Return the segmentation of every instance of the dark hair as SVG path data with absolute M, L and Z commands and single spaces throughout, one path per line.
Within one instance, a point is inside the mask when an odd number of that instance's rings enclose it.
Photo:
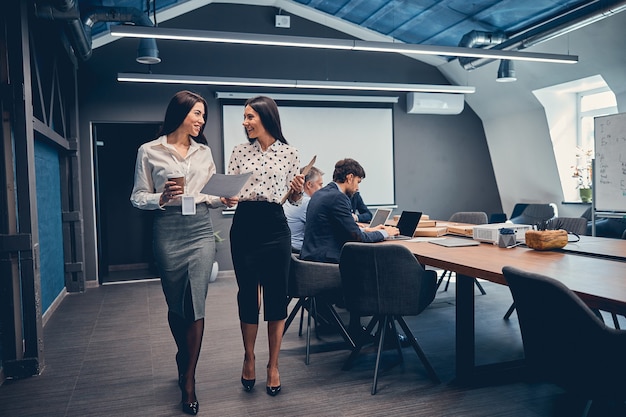
M 247 100 L 244 107 L 248 105 L 258 113 L 263 126 L 273 138 L 285 144 L 288 144 L 287 140 L 283 136 L 278 108 L 274 100 L 265 96 L 257 96 Z M 249 142 L 252 143 L 255 139 L 248 137 Z
M 362 166 L 354 159 L 347 158 L 337 162 L 334 169 L 333 176 L 333 181 L 340 183 L 345 183 L 347 175 L 352 174 L 356 177 L 363 179 L 365 178 L 365 172 Z
M 201 102 L 204 107 L 204 119 L 205 123 L 201 126 L 198 136 L 193 138 L 195 141 L 203 144 L 208 144 L 203 132 L 206 124 L 207 112 L 207 101 L 200 95 L 187 90 L 183 90 L 175 94 L 170 101 L 167 108 L 162 126 L 158 135 L 158 136 L 167 135 L 175 131 L 183 122 L 195 104 Z

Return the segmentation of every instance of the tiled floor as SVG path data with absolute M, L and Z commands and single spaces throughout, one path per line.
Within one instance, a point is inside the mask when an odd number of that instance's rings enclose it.
M 431 383 L 413 350 L 404 349 L 405 364 L 393 366 L 398 355 L 391 350 L 384 353 L 377 395 L 370 394 L 375 355 L 372 350 L 365 350 L 350 371 L 342 371 L 341 367 L 348 354 L 346 349 L 328 349 L 340 345 L 340 337 L 324 335 L 323 340 L 314 340 L 310 366 L 304 365 L 304 338 L 298 336 L 296 320 L 285 336 L 280 363 L 283 392 L 275 398 L 266 395 L 264 369 L 267 358 L 267 341 L 264 324 L 260 328 L 257 346 L 257 387 L 249 394 L 242 390 L 239 380 L 243 355 L 235 302 L 236 284 L 232 274 L 222 273 L 209 289 L 205 335 L 197 376 L 197 390 L 201 416 L 525 416 L 580 416 L 585 403 L 550 384 L 530 383 L 518 378 L 468 385 L 454 383 L 454 288 L 439 293 L 433 304 L 421 315 L 407 320 L 443 383 L 438 385 Z M 165 303 L 158 280 L 89 288 L 85 294 L 69 294 L 45 326 L 45 367 L 41 375 L 21 380 L 7 381 L 0 389 L 0 416 L 181 416 L 174 358 L 175 347 L 167 325 Z M 516 315 L 508 322 L 501 319 L 511 301 L 508 288 L 485 282 L 486 296 L 476 295 L 477 339 L 477 363 L 522 358 L 522 349 Z M 592 408 L 590 416 L 606 416 L 607 410 Z

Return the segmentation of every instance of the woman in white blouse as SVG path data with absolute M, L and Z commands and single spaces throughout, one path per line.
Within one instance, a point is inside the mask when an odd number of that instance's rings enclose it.
M 203 133 L 206 118 L 207 104 L 201 96 L 188 91 L 180 91 L 171 100 L 167 108 L 163 124 L 158 138 L 141 146 L 137 155 L 134 186 L 130 200 L 135 207 L 147 210 L 155 210 L 153 248 L 162 286 L 168 307 L 168 323 L 178 349 L 176 357 L 182 401 L 182 412 L 193 415 L 197 414 L 199 405 L 195 392 L 195 373 L 201 346 L 204 328 L 205 303 L 211 270 L 215 255 L 215 243 L 209 208 L 232 206 L 237 201 L 199 193 L 216 170 L 211 151 Z M 167 179 L 184 176 L 184 186 Z
M 243 125 L 249 141 L 234 148 L 230 158 L 228 174 L 253 173 L 241 191 L 230 234 L 232 258 L 239 288 L 237 296 L 241 329 L 245 353 L 241 379 L 245 391 L 251 391 L 255 382 L 255 360 L 254 349 L 258 328 L 260 306 L 262 298 L 264 319 L 268 324 L 269 359 L 267 365 L 266 393 L 275 397 L 281 390 L 278 360 L 287 309 L 287 282 L 291 254 L 290 231 L 282 206 L 283 195 L 289 194 L 289 202 L 298 205 L 302 195 L 304 176 L 299 173 L 299 157 L 296 149 L 288 145 L 282 133 L 278 109 L 275 102 L 271 98 L 260 96 L 248 100 L 245 105 Z

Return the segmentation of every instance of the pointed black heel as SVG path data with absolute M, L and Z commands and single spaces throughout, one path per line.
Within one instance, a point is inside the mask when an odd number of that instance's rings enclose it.
M 275 386 L 277 387 L 266 386 L 266 393 L 271 396 L 275 396 L 279 394 L 281 390 L 281 385 Z
M 281 390 L 281 386 L 280 384 L 277 386 L 267 386 L 266 384 L 266 393 L 271 396 L 273 397 L 279 394 Z M 269 373 L 268 374 L 268 378 L 267 379 L 269 383 Z M 267 367 L 268 371 L 269 371 L 269 364 Z
M 242 375 L 241 380 L 241 382 L 243 387 L 246 392 L 250 392 L 253 388 L 255 384 L 256 379 L 245 379 Z
M 244 373 L 242 369 L 241 383 L 243 387 L 246 392 L 251 392 L 255 384 L 256 380 L 255 378 L 253 379 L 245 379 L 243 376 Z M 244 369 L 245 367 L 246 360 L 244 355 L 244 357 Z
M 197 415 L 199 408 L 199 403 L 196 396 L 195 391 L 195 380 L 192 382 L 194 383 L 193 396 L 190 398 L 196 398 L 196 400 L 188 403 L 185 399 L 191 397 L 186 395 L 185 384 L 185 379 L 184 375 L 179 377 L 179 386 L 181 390 L 181 403 L 182 411 L 186 414 L 193 415 Z
M 193 415 L 197 415 L 197 414 L 199 410 L 199 405 L 198 401 L 195 401 L 191 403 L 187 403 L 183 402 L 182 405 L 182 411 L 186 414 Z

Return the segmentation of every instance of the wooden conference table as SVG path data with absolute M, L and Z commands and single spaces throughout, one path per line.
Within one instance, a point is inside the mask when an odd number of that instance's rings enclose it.
M 626 262 L 593 256 L 583 256 L 561 251 L 537 251 L 523 247 L 507 249 L 483 242 L 479 246 L 457 247 L 445 247 L 426 242 L 396 241 L 388 241 L 389 244 L 398 244 L 408 247 L 422 264 L 455 272 L 457 274 L 456 285 L 456 378 L 464 379 L 479 375 L 494 365 L 477 367 L 475 363 L 474 278 L 481 278 L 492 282 L 507 285 L 501 270 L 505 266 L 510 266 L 551 277 L 560 281 L 579 295 L 584 302 L 593 307 L 619 314 L 626 315 Z M 602 245 L 611 246 L 617 239 L 595 238 L 588 241 L 593 243 L 587 251 L 598 252 L 597 248 Z M 586 239 L 581 239 L 577 247 L 582 254 Z M 596 239 L 604 239 L 602 243 Z

